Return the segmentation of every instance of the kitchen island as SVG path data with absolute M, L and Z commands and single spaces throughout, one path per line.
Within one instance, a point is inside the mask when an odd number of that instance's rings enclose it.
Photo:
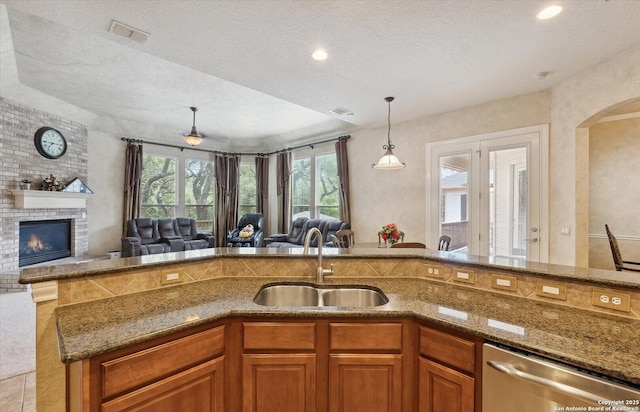
M 37 370 L 38 403 L 44 395 L 50 406 L 53 397 L 58 410 L 64 410 L 66 400 L 50 390 L 52 385 L 64 393 L 66 375 L 64 366 L 160 338 L 240 317 L 248 319 L 376 319 L 409 319 L 442 327 L 480 339 L 509 345 L 634 384 L 640 384 L 640 323 L 639 319 L 640 283 L 625 273 L 516 262 L 497 263 L 481 258 L 427 250 L 381 249 L 324 250 L 325 266 L 334 263 L 334 274 L 325 278 L 328 284 L 361 284 L 379 287 L 388 297 L 390 302 L 382 306 L 362 308 L 264 307 L 253 302 L 253 298 L 263 284 L 278 281 L 315 281 L 316 257 L 303 255 L 301 250 L 241 249 L 217 249 L 27 270 L 21 274 L 21 281 L 32 285 L 38 305 L 37 327 L 39 332 Z M 592 305 L 593 295 L 599 293 L 628 296 L 628 310 L 611 309 Z M 168 278 L 180 282 L 167 283 Z

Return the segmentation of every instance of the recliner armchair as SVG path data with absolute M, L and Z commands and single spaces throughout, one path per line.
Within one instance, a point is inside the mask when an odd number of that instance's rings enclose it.
M 227 247 L 262 247 L 263 238 L 264 222 L 263 214 L 259 213 L 255 213 L 253 214 L 246 214 L 241 217 L 238 222 L 237 228 L 230 232 L 227 237 Z M 241 237 L 240 235 L 243 228 L 250 224 L 253 226 L 253 234 L 248 237 Z
M 138 218 L 127 221 L 127 237 L 122 237 L 122 257 L 127 257 L 154 254 L 171 252 L 171 246 L 161 240 L 161 236 L 158 229 L 158 221 L 150 218 Z
M 273 234 L 265 239 L 265 244 L 267 247 L 277 247 L 277 245 L 281 243 L 292 244 L 302 244 L 304 241 L 303 237 L 305 232 L 304 229 L 305 223 L 310 219 L 306 217 L 298 217 L 293 221 L 289 231 L 289 233 Z M 268 245 L 273 244 L 272 246 Z
M 215 239 L 213 235 L 204 233 L 200 233 L 198 232 L 195 220 L 190 218 L 175 218 L 175 226 L 177 234 L 184 240 L 184 250 L 192 250 L 208 248 L 213 248 L 215 245 Z

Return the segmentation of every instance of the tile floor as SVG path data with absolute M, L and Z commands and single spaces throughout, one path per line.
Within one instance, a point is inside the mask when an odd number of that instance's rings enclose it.
M 0 293 L 0 412 L 36 412 L 35 395 L 35 305 L 32 301 L 30 289 L 28 292 Z

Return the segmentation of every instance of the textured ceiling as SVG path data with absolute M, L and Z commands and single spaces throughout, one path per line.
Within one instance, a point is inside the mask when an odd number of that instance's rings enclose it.
M 386 124 L 387 107 L 383 97 L 392 96 L 392 124 L 506 97 L 544 89 L 640 43 L 640 0 L 603 0 L 557 1 L 565 10 L 554 19 L 539 22 L 534 15 L 550 2 L 529 0 L 378 1 L 287 1 L 174 1 L 170 0 L 116 1 L 1 0 L 7 7 L 10 32 L 4 27 L 0 33 L 11 36 L 18 82 L 98 115 L 91 128 L 130 137 L 183 144 L 180 135 L 189 131 L 192 119 L 189 106 L 199 106 L 196 121 L 199 132 L 207 136 L 203 147 L 225 150 L 270 150 Z M 114 19 L 152 34 L 145 46 L 109 33 L 108 28 Z M 317 46 L 326 49 L 330 57 L 322 63 L 309 58 Z M 348 108 L 354 115 L 335 116 L 328 111 L 337 107 Z M 552 72 L 543 80 L 534 77 L 541 71 Z M 2 63 L 0 75 L 8 77 L 6 64 Z

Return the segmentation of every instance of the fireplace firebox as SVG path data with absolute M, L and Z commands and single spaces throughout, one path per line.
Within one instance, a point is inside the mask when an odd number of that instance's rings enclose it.
M 20 222 L 19 235 L 19 267 L 31 265 L 38 263 L 69 257 L 71 254 L 71 219 L 60 219 L 56 220 L 28 221 Z

